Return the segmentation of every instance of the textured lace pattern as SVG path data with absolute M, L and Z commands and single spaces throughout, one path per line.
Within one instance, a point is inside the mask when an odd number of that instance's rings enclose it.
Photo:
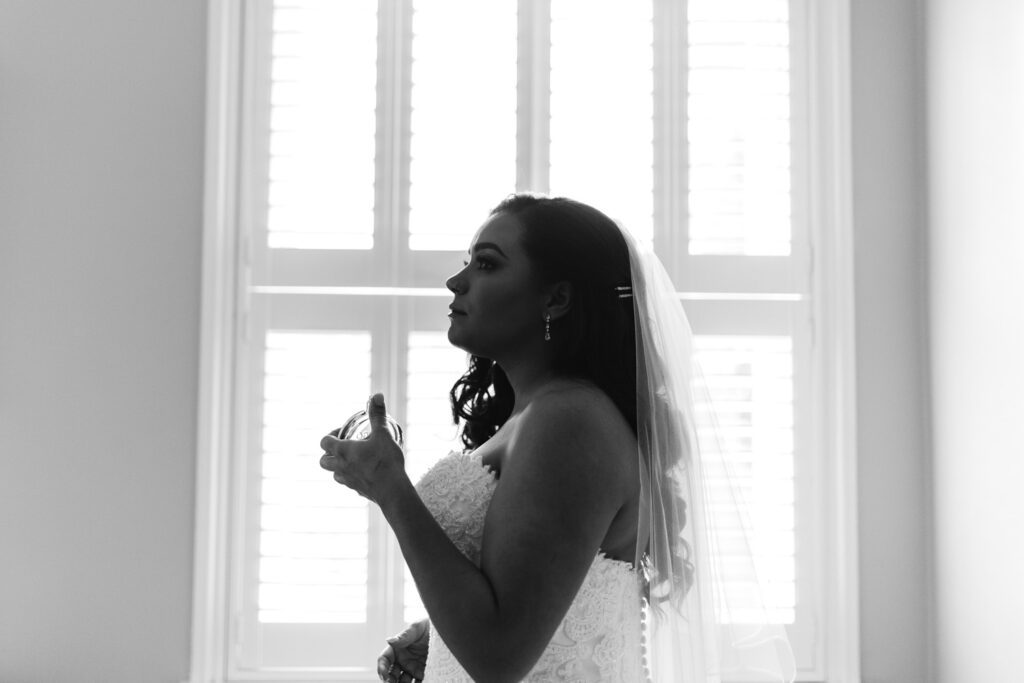
M 586 683 L 598 681 L 630 682 L 643 680 L 641 658 L 641 601 L 640 578 L 628 563 L 611 559 L 598 553 L 566 615 L 546 649 L 525 680 L 532 682 Z M 494 475 L 475 455 L 452 452 L 425 474 L 416 487 L 426 506 L 461 552 L 478 566 L 485 514 L 497 483 Z M 424 683 L 458 683 L 472 681 L 447 647 L 436 630 L 432 629 Z

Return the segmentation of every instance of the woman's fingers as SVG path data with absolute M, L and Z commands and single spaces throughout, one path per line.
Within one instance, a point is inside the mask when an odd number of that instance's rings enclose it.
M 378 675 L 387 682 L 416 683 L 424 678 L 427 655 L 427 638 L 429 631 L 428 621 L 423 620 L 409 625 L 400 633 L 387 639 L 388 644 L 378 660 Z
M 376 432 L 387 429 L 387 421 L 386 417 L 387 413 L 383 394 L 379 393 L 375 393 L 370 398 L 366 408 L 372 432 Z
M 344 443 L 333 434 L 328 434 L 321 439 L 320 446 L 325 453 L 332 455 L 337 455 L 340 447 Z
M 416 680 L 422 680 L 424 673 L 424 667 L 422 664 L 410 662 L 404 670 L 409 673 L 410 677 Z
M 394 662 L 394 650 L 389 644 L 377 659 L 377 672 L 382 681 L 387 680 L 389 670 L 393 668 Z
M 378 675 L 380 679 L 386 683 L 420 683 L 422 679 L 394 664 L 390 664 L 386 667 L 381 666 L 382 659 L 378 660 Z
M 387 638 L 386 642 L 391 647 L 392 657 L 395 666 L 392 672 L 392 678 L 395 672 L 403 670 L 409 673 L 411 678 L 419 681 L 424 677 L 427 654 L 427 644 L 428 624 L 426 620 L 410 623 L 400 634 Z
M 386 642 L 393 646 L 406 646 L 418 638 L 419 634 L 416 630 L 419 622 L 414 622 L 410 624 L 400 633 L 387 639 Z
M 397 665 L 389 668 L 389 672 L 381 678 L 388 683 L 419 683 L 422 679 L 418 678 L 408 671 L 402 669 Z
M 381 394 L 375 394 L 367 404 L 371 417 L 372 432 L 368 439 L 339 439 L 331 433 L 321 439 L 320 446 L 324 452 L 318 462 L 322 469 L 333 472 L 336 481 L 371 501 L 380 502 L 382 494 L 390 490 L 396 478 L 404 475 L 404 459 L 401 450 L 388 431 L 386 412 Z
M 407 649 L 396 649 L 395 654 L 396 671 L 399 667 L 403 670 L 409 673 L 412 678 L 419 680 L 423 678 L 425 671 L 425 663 L 426 653 L 419 654 L 414 653 Z
M 340 453 L 339 447 L 342 442 L 330 433 L 321 440 L 320 446 L 324 453 L 321 457 L 319 463 L 321 468 L 329 471 L 333 471 L 337 469 Z

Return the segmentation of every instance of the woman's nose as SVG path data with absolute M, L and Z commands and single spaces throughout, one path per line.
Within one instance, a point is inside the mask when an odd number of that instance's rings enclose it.
M 462 273 L 457 273 L 446 280 L 446 286 L 453 294 L 461 294 L 464 290 L 464 284 L 460 276 Z

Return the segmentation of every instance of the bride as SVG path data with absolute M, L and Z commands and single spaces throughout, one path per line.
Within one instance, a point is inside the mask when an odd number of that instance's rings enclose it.
M 753 680 L 792 680 L 792 659 L 781 628 L 768 623 L 761 608 L 756 618 L 736 618 L 722 584 L 715 548 L 713 508 L 705 485 L 692 397 L 691 334 L 670 282 L 653 255 L 643 252 L 614 222 L 592 207 L 567 199 L 515 194 L 498 205 L 473 237 L 465 267 L 446 281 L 453 295 L 448 339 L 471 355 L 468 369 L 451 390 L 452 407 L 467 451 L 443 458 L 414 486 L 405 472 L 402 450 L 386 431 L 384 397 L 373 395 L 368 410 L 373 430 L 365 442 L 324 437 L 321 464 L 337 481 L 378 504 L 396 536 L 429 617 L 391 640 L 377 664 L 384 681 L 709 681 L 734 672 Z M 757 584 L 750 557 L 740 569 L 744 580 Z

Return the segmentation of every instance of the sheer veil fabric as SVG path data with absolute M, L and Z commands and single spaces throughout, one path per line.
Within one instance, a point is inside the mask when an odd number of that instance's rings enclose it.
M 636 333 L 637 373 L 637 425 L 641 478 L 641 510 L 635 567 L 643 567 L 651 587 L 644 618 L 644 659 L 651 682 L 695 683 L 743 681 L 792 681 L 795 677 L 795 661 L 783 626 L 771 623 L 771 613 L 751 549 L 749 520 L 743 495 L 722 452 L 714 412 L 694 354 L 693 334 L 672 282 L 658 258 L 622 230 L 629 248 Z

